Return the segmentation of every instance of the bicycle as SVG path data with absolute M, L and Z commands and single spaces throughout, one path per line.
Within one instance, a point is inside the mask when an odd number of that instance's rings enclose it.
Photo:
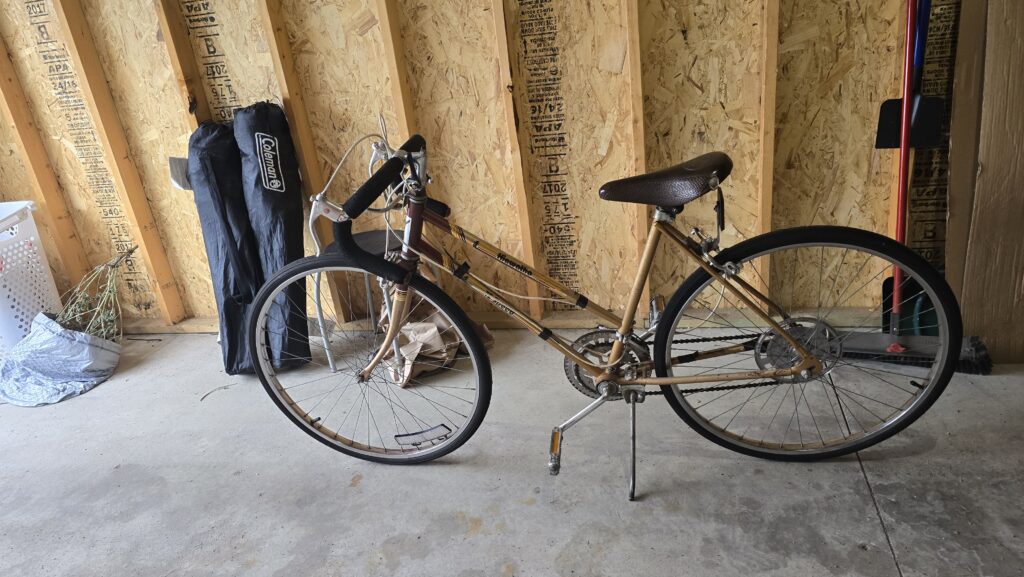
M 488 410 L 492 381 L 488 355 L 472 320 L 443 290 L 419 273 L 423 265 L 448 273 L 561 353 L 569 383 L 594 401 L 553 430 L 548 451 L 550 474 L 559 474 L 565 432 L 608 401 L 624 400 L 629 409 L 629 499 L 635 498 L 636 406 L 652 395 L 663 395 L 681 419 L 705 438 L 739 453 L 768 459 L 806 461 L 837 457 L 875 445 L 911 424 L 931 406 L 951 379 L 962 331 L 957 301 L 942 277 L 917 254 L 892 240 L 867 231 L 828 225 L 772 231 L 721 251 L 718 241 L 726 220 L 721 186 L 733 166 L 725 153 L 711 153 L 661 171 L 610 182 L 599 190 L 602 200 L 654 205 L 654 216 L 634 283 L 621 316 L 449 221 L 450 207 L 427 196 L 427 142 L 417 134 L 396 150 L 382 136 L 374 143 L 370 167 L 383 163 L 341 206 L 326 199 L 326 189 L 312 198 L 309 225 L 319 254 L 291 263 L 271 278 L 257 294 L 249 320 L 250 346 L 260 380 L 275 403 L 303 431 L 333 449 L 368 461 L 407 464 L 429 461 L 454 451 L 474 434 Z M 425 240 L 424 224 L 543 287 L 556 300 L 587 312 L 606 325 L 569 342 L 509 301 L 518 296 L 475 275 L 470 264 Z M 639 326 L 635 318 L 655 253 L 663 237 L 677 244 L 697 265 L 647 329 Z M 386 203 L 377 212 L 405 211 L 404 231 L 390 259 L 363 251 L 353 239 L 352 224 L 382 195 Z M 674 223 L 685 204 L 717 190 L 715 237 L 695 227 L 687 236 Z M 903 306 L 918 303 L 916 334 L 885 323 L 893 307 L 880 297 L 883 278 L 899 277 Z M 313 222 L 322 216 L 333 221 L 335 242 L 322 252 Z M 351 272 L 376 282 L 353 282 Z M 284 316 L 305 319 L 290 326 Z M 274 348 L 283 339 L 294 347 Z

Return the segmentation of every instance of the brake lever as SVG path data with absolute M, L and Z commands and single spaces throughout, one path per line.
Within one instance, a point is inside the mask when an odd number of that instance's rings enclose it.
M 386 141 L 376 141 L 371 144 L 372 152 L 368 164 L 368 175 L 372 176 L 374 172 L 374 166 L 381 161 L 386 161 L 395 155 L 395 151 L 388 145 Z

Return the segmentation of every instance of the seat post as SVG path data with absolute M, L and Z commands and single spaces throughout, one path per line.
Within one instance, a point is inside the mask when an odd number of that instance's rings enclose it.
M 642 294 L 643 289 L 648 279 L 656 251 L 660 241 L 661 231 L 657 222 L 650 229 L 644 250 L 633 286 L 627 301 L 622 323 L 618 329 L 618 338 L 613 344 L 609 357 L 612 363 L 620 359 L 623 352 L 623 344 L 631 333 L 635 324 L 635 316 Z
M 656 207 L 655 211 L 654 220 L 661 223 L 670 224 L 674 222 L 679 210 L 668 209 L 660 207 Z

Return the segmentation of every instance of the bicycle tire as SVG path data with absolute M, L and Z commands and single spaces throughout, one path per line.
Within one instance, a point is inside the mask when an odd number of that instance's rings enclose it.
M 296 426 L 321 443 L 344 454 L 368 461 L 389 464 L 417 464 L 442 457 L 462 446 L 477 431 L 485 416 L 490 402 L 492 381 L 491 366 L 485 347 L 468 316 L 444 291 L 419 275 L 413 275 L 409 282 L 410 293 L 415 293 L 445 315 L 456 328 L 469 354 L 476 372 L 476 400 L 471 415 L 454 437 L 445 441 L 434 450 L 426 450 L 422 454 L 398 455 L 376 455 L 333 441 L 292 410 L 275 388 L 276 375 L 271 374 L 266 352 L 261 350 L 261 323 L 271 304 L 271 299 L 296 279 L 317 271 L 336 273 L 341 272 L 374 275 L 341 256 L 328 254 L 300 259 L 284 267 L 268 280 L 256 295 L 248 320 L 249 344 L 256 372 L 265 390 L 277 406 Z
M 809 246 L 844 246 L 857 248 L 889 260 L 924 284 L 938 314 L 942 314 L 946 328 L 946 338 L 942 359 L 934 362 L 935 375 L 921 398 L 906 411 L 877 431 L 835 448 L 803 452 L 799 450 L 768 450 L 753 446 L 713 426 L 683 399 L 685 391 L 674 385 L 662 387 L 667 401 L 679 417 L 702 436 L 719 445 L 740 453 L 770 460 L 793 461 L 812 461 L 833 458 L 858 451 L 881 442 L 900 432 L 919 418 L 933 405 L 948 384 L 956 367 L 962 338 L 962 328 L 959 307 L 951 289 L 939 273 L 921 257 L 910 249 L 886 237 L 864 230 L 831 226 L 810 226 L 774 231 L 750 239 L 721 252 L 716 258 L 721 262 L 744 262 L 786 248 L 805 248 Z M 713 279 L 704 269 L 697 269 L 677 289 L 666 307 L 656 334 L 654 355 L 656 374 L 661 377 L 669 376 L 669 358 L 676 325 L 684 308 Z M 794 393 L 794 412 L 799 409 L 799 401 Z

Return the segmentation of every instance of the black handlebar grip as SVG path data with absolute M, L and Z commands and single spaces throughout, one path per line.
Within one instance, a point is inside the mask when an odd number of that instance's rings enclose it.
M 387 161 L 343 203 L 344 212 L 353 220 L 360 216 L 386 189 L 390 185 L 399 179 L 406 163 L 401 158 L 393 157 Z M 409 153 L 420 152 L 425 148 L 426 144 L 425 140 L 421 135 L 415 134 L 399 148 Z
M 418 134 L 414 134 L 399 148 L 405 151 L 411 153 L 419 152 L 425 148 L 426 144 L 425 138 Z
M 387 161 L 344 202 L 342 206 L 350 219 L 355 219 L 363 213 L 385 190 L 391 184 L 398 180 L 404 168 L 404 161 L 396 156 Z

